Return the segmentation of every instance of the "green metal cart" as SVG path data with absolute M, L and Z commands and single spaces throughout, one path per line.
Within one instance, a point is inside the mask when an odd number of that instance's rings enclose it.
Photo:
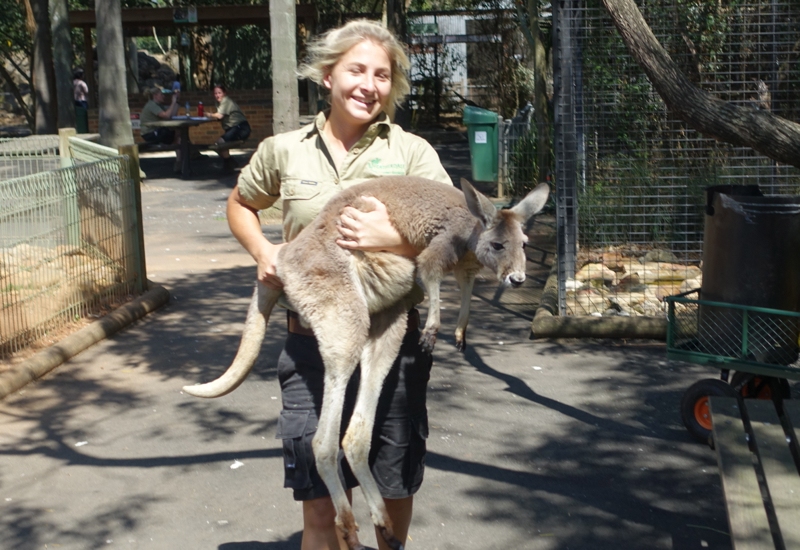
M 800 334 L 800 313 L 703 300 L 699 289 L 666 298 L 668 305 L 667 356 L 671 359 L 712 366 L 721 370 L 720 378 L 701 379 L 686 390 L 681 401 L 681 414 L 684 424 L 692 436 L 700 442 L 709 442 L 711 425 L 708 396 L 769 399 L 774 401 L 778 411 L 782 412 L 782 401 L 790 397 L 789 379 L 800 380 L 800 362 L 798 358 L 798 338 Z

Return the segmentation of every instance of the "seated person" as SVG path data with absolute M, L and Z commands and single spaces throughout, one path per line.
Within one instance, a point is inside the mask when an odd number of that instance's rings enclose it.
M 169 120 L 178 113 L 178 100 L 180 92 L 176 90 L 172 95 L 170 107 L 164 106 L 164 93 L 160 87 L 154 87 L 147 90 L 146 94 L 149 100 L 142 110 L 140 117 L 141 136 L 146 142 L 156 144 L 179 144 L 180 140 L 176 130 L 160 127 L 152 127 L 148 124 L 161 120 Z M 175 170 L 180 171 L 180 151 L 178 148 L 176 155 Z
M 221 121 L 225 133 L 218 139 L 217 144 L 221 145 L 227 142 L 247 140 L 251 132 L 250 126 L 242 112 L 236 103 L 227 95 L 227 91 L 225 87 L 221 85 L 216 85 L 213 89 L 216 105 L 217 112 L 207 116 Z M 224 165 L 225 169 L 232 169 L 235 165 L 228 149 L 222 149 L 217 152 L 224 159 Z

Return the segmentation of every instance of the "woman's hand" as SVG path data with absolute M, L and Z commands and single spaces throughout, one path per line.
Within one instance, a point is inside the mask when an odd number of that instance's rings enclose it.
M 368 251 L 386 251 L 409 257 L 415 257 L 418 253 L 403 236 L 399 233 L 390 220 L 386 207 L 382 202 L 373 197 L 361 197 L 370 211 L 364 212 L 349 206 L 344 208 L 340 216 L 338 229 L 343 238 L 337 240 L 337 244 L 345 249 Z
M 280 289 L 284 286 L 277 274 L 276 267 L 278 252 L 286 243 L 276 244 L 272 244 L 264 239 L 266 246 L 262 246 L 260 250 L 254 255 L 257 263 L 257 279 L 266 286 L 272 289 Z

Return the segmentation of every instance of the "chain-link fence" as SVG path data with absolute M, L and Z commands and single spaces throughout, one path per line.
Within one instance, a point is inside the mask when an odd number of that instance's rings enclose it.
M 665 316 L 664 297 L 701 286 L 704 188 L 715 184 L 759 184 L 765 194 L 800 194 L 800 171 L 773 161 L 747 148 L 736 147 L 707 138 L 672 116 L 623 43 L 604 8 L 595 0 L 565 0 L 554 4 L 554 49 L 556 189 L 559 312 L 563 314 Z M 724 101 L 766 109 L 779 116 L 797 121 L 800 116 L 800 4 L 789 0 L 762 2 L 722 1 L 647 0 L 636 2 L 660 43 L 694 84 Z
M 140 266 L 143 258 L 137 213 L 134 182 L 129 176 L 129 160 L 127 156 L 107 156 L 116 150 L 105 148 L 106 158 L 80 160 L 58 154 L 58 135 L 43 138 L 6 141 L 0 144 L 0 165 L 5 173 L 23 174 L 41 169 L 46 170 L 0 181 L 0 357 L 18 351 L 52 330 L 91 314 L 98 308 L 124 301 L 126 297 L 142 287 Z M 76 144 L 78 148 L 101 153 L 97 146 Z

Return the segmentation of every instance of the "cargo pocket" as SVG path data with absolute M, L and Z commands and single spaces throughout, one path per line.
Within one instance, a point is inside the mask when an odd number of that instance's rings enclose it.
M 305 489 L 311 485 L 311 481 L 309 469 L 310 463 L 313 458 L 310 442 L 317 427 L 310 425 L 310 411 L 281 411 L 278 423 L 276 438 L 283 441 L 284 468 L 285 472 L 284 487 L 299 490 Z
M 374 458 L 373 472 L 381 490 L 382 495 L 387 498 L 403 498 L 412 494 L 420 487 L 423 478 L 426 448 L 426 441 L 428 434 L 427 414 L 422 414 L 410 419 L 386 420 L 383 427 L 379 445 Z

